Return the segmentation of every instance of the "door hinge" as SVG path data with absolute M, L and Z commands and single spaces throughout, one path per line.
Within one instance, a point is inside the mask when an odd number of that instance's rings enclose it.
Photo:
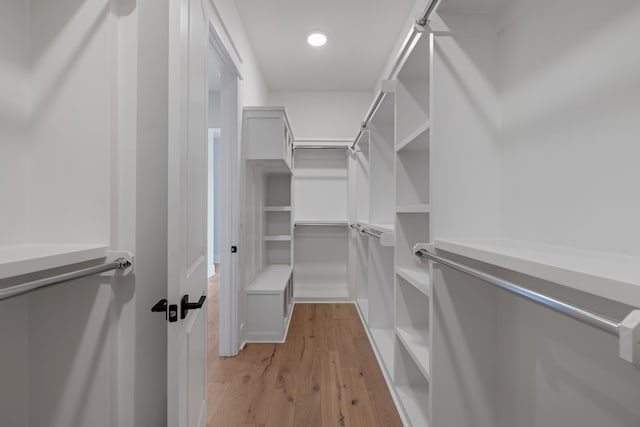
M 231 246 L 231 253 L 237 253 L 237 246 Z

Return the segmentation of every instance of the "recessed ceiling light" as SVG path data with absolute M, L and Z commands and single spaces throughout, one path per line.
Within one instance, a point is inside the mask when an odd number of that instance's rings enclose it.
M 307 40 L 308 44 L 314 47 L 320 47 L 326 44 L 327 42 L 327 35 L 321 32 L 315 31 L 308 35 Z

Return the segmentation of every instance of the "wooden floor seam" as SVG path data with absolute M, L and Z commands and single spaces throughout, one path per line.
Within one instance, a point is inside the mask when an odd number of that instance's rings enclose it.
M 286 342 L 282 344 L 249 344 L 235 357 L 227 358 L 218 356 L 219 273 L 209 281 L 208 427 L 284 427 L 291 426 L 322 427 L 339 426 L 386 427 L 403 426 L 374 353 L 354 304 L 295 304 Z

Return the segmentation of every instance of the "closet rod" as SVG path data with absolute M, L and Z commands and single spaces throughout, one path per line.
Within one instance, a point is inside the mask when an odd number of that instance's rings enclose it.
M 440 0 L 430 0 L 421 16 L 416 19 L 415 25 L 409 33 L 403 43 L 400 51 L 394 61 L 389 76 L 386 80 L 391 80 L 396 78 L 397 70 L 402 62 L 404 57 L 413 49 L 422 32 L 422 28 L 429 23 L 429 18 L 436 8 Z M 383 99 L 384 93 L 380 90 L 368 111 L 362 123 L 358 133 L 349 149 L 354 150 L 360 138 L 366 129 L 373 116 Z
M 582 308 L 566 302 L 531 290 L 478 270 L 431 253 L 422 248 L 414 253 L 418 256 L 429 259 L 476 278 L 504 290 L 517 295 L 555 311 L 616 336 L 620 336 L 620 328 L 621 322 L 611 319 L 599 314 L 591 312 Z
M 376 238 L 380 240 L 383 233 L 378 234 L 371 232 L 371 230 L 367 228 L 361 228 L 360 231 L 365 234 Z
M 121 257 L 109 263 L 93 267 L 83 269 L 26 283 L 21 284 L 5 288 L 0 290 L 0 300 L 2 300 L 29 292 L 41 288 L 65 282 L 84 277 L 113 270 L 124 269 L 131 266 L 131 262 L 125 258 Z
M 297 223 L 293 225 L 295 226 L 327 226 L 342 227 L 347 226 L 347 222 L 303 222 L 301 223 Z
M 301 150 L 308 149 L 312 149 L 316 150 L 318 149 L 339 150 L 349 149 L 349 146 L 343 146 L 321 145 L 302 145 L 300 146 L 294 146 L 294 149 L 298 150 L 303 149 Z

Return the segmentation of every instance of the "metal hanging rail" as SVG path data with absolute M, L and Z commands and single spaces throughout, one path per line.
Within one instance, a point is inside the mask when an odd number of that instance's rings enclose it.
M 116 259 L 112 262 L 102 265 L 83 269 L 71 272 L 38 280 L 0 289 L 0 300 L 2 300 L 23 294 L 41 288 L 69 281 L 76 279 L 101 273 L 113 270 L 124 269 L 131 266 L 131 262 L 124 257 Z
M 414 48 L 422 33 L 421 29 L 429 23 L 429 18 L 436 8 L 440 0 L 430 0 L 424 11 L 415 21 L 415 25 L 404 40 L 401 49 L 394 62 L 390 73 L 386 80 L 391 80 L 395 78 L 403 58 Z M 350 148 L 353 151 L 359 140 L 369 124 L 373 116 L 383 100 L 385 94 L 381 90 L 374 100 L 365 117 L 362 123 L 358 133 Z
M 378 239 L 381 239 L 383 233 L 381 233 L 377 234 L 371 231 L 371 229 L 367 228 L 361 228 L 360 230 L 362 233 Z
M 296 150 L 312 150 L 310 149 L 317 150 L 323 149 L 332 150 L 344 150 L 349 148 L 349 146 L 326 145 L 300 145 L 298 146 L 294 146 L 295 151 Z
M 572 304 L 531 290 L 478 270 L 450 260 L 431 253 L 423 249 L 416 251 L 415 255 L 426 258 L 476 278 L 504 290 L 517 295 L 555 311 L 616 336 L 620 336 L 620 330 L 621 322 L 587 310 Z
M 294 225 L 295 227 L 302 226 L 327 226 L 340 227 L 344 227 L 348 225 L 348 223 L 346 222 L 323 222 L 317 221 L 319 222 L 305 222 L 295 223 Z

